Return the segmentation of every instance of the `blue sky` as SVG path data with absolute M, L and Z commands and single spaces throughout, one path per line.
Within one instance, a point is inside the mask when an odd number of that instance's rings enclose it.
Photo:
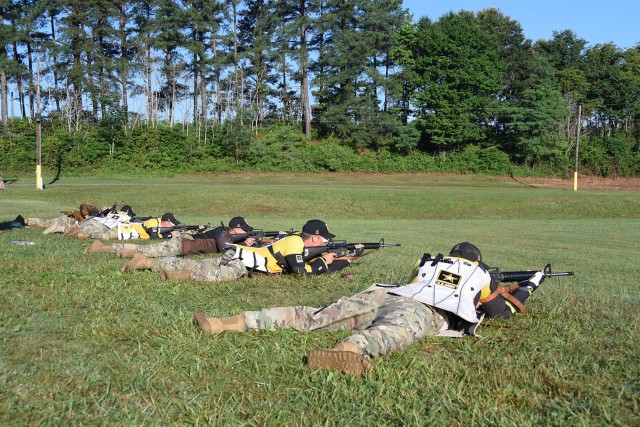
M 533 0 L 442 0 L 438 1 L 420 0 L 403 0 L 403 4 L 414 16 L 415 21 L 425 16 L 434 21 L 449 11 L 457 12 L 463 9 L 476 12 L 486 8 L 493 7 L 500 10 L 503 14 L 520 23 L 525 37 L 534 40 L 552 38 L 552 32 L 570 29 L 579 37 L 587 41 L 589 46 L 611 42 L 621 49 L 631 48 L 640 42 L 640 0 L 608 0 L 596 2 L 592 0 Z

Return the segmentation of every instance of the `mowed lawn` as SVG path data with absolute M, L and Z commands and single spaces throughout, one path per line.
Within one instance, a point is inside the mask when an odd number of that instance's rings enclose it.
M 0 193 L 0 221 L 13 220 L 17 216 L 53 217 L 84 202 L 102 206 L 125 202 L 141 215 L 159 215 L 170 210 L 182 223 L 216 225 L 243 214 L 251 225 L 267 230 L 300 229 L 307 219 L 323 218 L 338 238 L 353 242 L 386 240 L 403 246 L 379 250 L 350 266 L 351 280 L 338 275 L 319 277 L 257 277 L 219 284 L 163 281 L 153 272 L 121 273 L 125 261 L 110 254 L 86 254 L 81 251 L 89 243 L 58 235 L 42 235 L 42 229 L 9 230 L 0 235 L 0 425 L 514 425 L 640 425 L 640 283 L 640 191 L 578 191 L 540 188 L 484 177 L 312 175 L 245 175 L 227 176 L 183 176 L 171 178 L 83 177 L 62 179 L 40 192 L 33 186 L 10 186 Z M 216 316 L 230 316 L 248 310 L 287 305 L 322 306 L 368 287 L 372 282 L 405 284 L 413 263 L 424 253 L 445 253 L 460 240 L 478 244 L 488 264 L 506 270 L 540 269 L 550 262 L 555 270 L 576 271 L 573 277 L 548 279 L 527 303 L 527 312 L 510 321 L 488 320 L 478 330 L 482 338 L 428 338 L 402 351 L 374 359 L 375 368 L 362 378 L 309 369 L 303 358 L 311 349 L 331 347 L 349 333 L 324 331 L 201 335 L 192 324 L 193 313 L 200 310 Z M 13 245 L 15 239 L 29 239 L 34 245 Z

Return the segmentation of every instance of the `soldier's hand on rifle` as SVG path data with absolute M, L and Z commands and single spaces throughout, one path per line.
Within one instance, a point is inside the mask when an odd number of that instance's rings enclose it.
M 338 254 L 331 252 L 327 252 L 322 255 L 323 260 L 324 260 L 327 265 L 331 264 L 338 255 Z
M 252 237 L 251 237 L 244 239 L 244 245 L 247 246 L 252 246 L 256 243 L 256 239 Z

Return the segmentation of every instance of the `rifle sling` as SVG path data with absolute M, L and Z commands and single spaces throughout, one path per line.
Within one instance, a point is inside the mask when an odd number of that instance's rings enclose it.
M 253 257 L 253 266 L 250 268 L 248 268 L 247 277 L 252 278 L 254 270 L 255 271 L 259 271 L 256 269 L 257 261 L 256 254 L 254 251 L 250 251 Z M 241 248 L 239 248 L 238 258 L 240 259 L 244 258 L 242 257 L 244 250 Z
M 498 286 L 491 294 L 486 297 L 479 300 L 478 305 L 489 302 L 494 299 L 499 295 L 503 296 L 506 299 L 518 308 L 522 314 L 526 312 L 524 305 L 518 299 L 514 297 L 511 293 L 518 289 L 519 289 L 520 285 L 508 285 L 506 286 Z
M 272 246 L 267 247 L 270 253 L 274 258 L 278 264 L 283 270 L 285 269 L 287 265 L 286 258 L 279 252 L 276 254 Z

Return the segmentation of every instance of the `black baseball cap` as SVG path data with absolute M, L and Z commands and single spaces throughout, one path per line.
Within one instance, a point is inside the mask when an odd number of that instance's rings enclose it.
M 450 251 L 449 255 L 458 257 L 466 259 L 471 261 L 482 262 L 482 256 L 480 250 L 474 245 L 468 242 L 463 242 L 455 245 Z
M 135 217 L 136 215 L 131 206 L 129 205 L 125 205 L 119 209 L 123 212 L 125 213 L 129 216 L 131 217 Z
M 329 232 L 328 228 L 325 222 L 318 219 L 309 220 L 303 227 L 301 232 L 312 235 L 319 235 L 324 238 L 328 240 L 335 238 L 335 235 Z
M 233 217 L 229 222 L 229 228 L 240 228 L 246 232 L 251 232 L 254 228 L 249 225 L 246 221 L 244 217 Z
M 174 213 L 167 212 L 169 213 L 165 213 L 161 218 L 161 221 L 169 221 L 173 224 L 176 225 L 180 224 L 180 221 L 177 220 L 173 214 Z

